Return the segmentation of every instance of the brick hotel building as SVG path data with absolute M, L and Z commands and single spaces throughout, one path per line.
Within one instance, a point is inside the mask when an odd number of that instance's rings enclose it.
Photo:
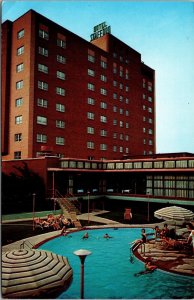
M 95 38 L 89 42 L 34 11 L 30 10 L 13 22 L 7 20 L 2 25 L 2 145 L 3 159 L 8 160 L 36 158 L 45 154 L 56 155 L 61 158 L 70 157 L 86 159 L 121 159 L 128 156 L 155 154 L 155 71 L 143 63 L 141 59 L 142 55 L 121 41 L 106 30 L 106 24 L 102 22 L 104 35 L 99 32 L 94 33 Z

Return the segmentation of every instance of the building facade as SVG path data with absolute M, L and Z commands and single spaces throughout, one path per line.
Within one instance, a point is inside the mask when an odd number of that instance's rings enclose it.
M 194 205 L 194 154 L 188 153 L 181 153 L 179 154 L 168 154 L 154 155 L 145 157 L 135 157 L 130 159 L 118 160 L 91 160 L 70 158 L 44 157 L 35 158 L 23 160 L 17 160 L 3 161 L 2 166 L 3 172 L 8 175 L 13 173 L 17 173 L 20 168 L 28 167 L 29 171 L 36 172 L 43 180 L 48 198 L 55 198 L 56 192 L 63 195 L 71 194 L 82 197 L 87 196 L 88 190 L 91 196 L 105 196 L 114 199 L 124 199 L 128 201 L 147 201 L 147 197 L 151 201 L 156 202 L 189 205 Z
M 4 160 L 36 158 L 42 155 L 55 155 L 59 157 L 70 157 L 86 159 L 120 159 L 129 155 L 146 155 L 155 153 L 155 72 L 141 61 L 141 54 L 136 51 L 115 37 L 104 29 L 105 35 L 98 34 L 89 42 L 32 10 L 31 10 L 13 22 L 7 21 L 2 24 L 2 151 Z

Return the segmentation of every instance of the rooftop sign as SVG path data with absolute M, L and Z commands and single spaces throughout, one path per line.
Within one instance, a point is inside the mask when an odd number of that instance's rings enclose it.
M 93 31 L 94 32 L 90 35 L 91 41 L 92 41 L 96 39 L 105 35 L 106 34 L 111 33 L 111 27 L 106 24 L 106 22 L 104 22 L 98 25 L 94 26 Z

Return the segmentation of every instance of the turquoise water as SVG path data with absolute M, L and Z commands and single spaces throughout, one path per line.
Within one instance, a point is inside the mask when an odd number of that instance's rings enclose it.
M 85 287 L 84 296 L 88 299 L 182 299 L 180 298 L 189 299 L 194 298 L 194 282 L 193 278 L 189 277 L 174 275 L 161 271 L 157 270 L 152 273 L 136 277 L 134 274 L 143 270 L 145 265 L 134 257 L 133 263 L 130 262 L 130 247 L 129 243 L 140 237 L 141 229 L 121 228 L 117 230 L 111 229 L 104 229 L 88 230 L 89 237 L 86 241 L 81 238 L 86 231 L 81 231 L 73 233 L 69 236 L 62 236 L 49 241 L 42 245 L 39 249 L 49 250 L 53 252 L 67 257 L 73 270 L 73 280 L 72 284 L 68 290 L 60 295 L 60 299 L 80 299 L 80 259 L 72 253 L 80 249 L 85 249 L 93 252 L 85 259 Z M 106 233 L 113 237 L 107 240 L 102 237 Z

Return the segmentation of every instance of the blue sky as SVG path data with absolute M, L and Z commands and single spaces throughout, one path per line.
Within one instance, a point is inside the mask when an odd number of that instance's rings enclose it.
M 158 1 L 136 1 L 138 2 L 127 1 L 18 1 L 4 0 L 2 7 L 2 22 L 7 19 L 14 20 L 30 9 L 33 9 L 80 36 L 89 41 L 94 26 L 105 21 L 110 25 L 112 34 L 136 50 L 141 53 L 143 62 L 156 70 L 156 149 L 157 153 L 174 152 L 190 152 L 194 153 L 194 44 L 194 3 L 190 1 L 171 2 L 171 1 L 162 2 Z

